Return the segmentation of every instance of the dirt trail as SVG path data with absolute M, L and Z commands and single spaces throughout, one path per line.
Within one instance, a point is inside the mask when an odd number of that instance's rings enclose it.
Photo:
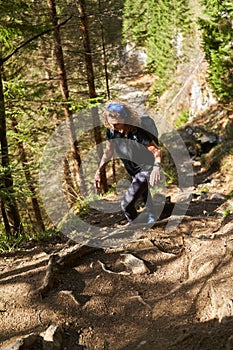
M 61 237 L 55 242 L 46 242 L 42 245 L 22 250 L 16 253 L 6 253 L 0 255 L 1 282 L 0 295 L 0 336 L 2 349 L 16 338 L 34 332 L 39 333 L 43 331 L 51 324 L 61 325 L 64 331 L 62 349 L 74 350 L 79 349 L 97 350 L 108 349 L 120 350 L 127 349 L 161 350 L 174 349 L 188 350 L 209 349 L 215 350 L 226 349 L 233 349 L 232 341 L 233 335 L 233 255 L 233 222 L 231 216 L 224 219 L 219 213 L 222 201 L 201 199 L 191 202 L 187 214 L 177 227 L 175 217 L 161 219 L 153 228 L 142 232 L 136 240 L 128 243 L 125 247 L 95 251 L 81 258 L 74 267 L 61 269 L 57 276 L 53 289 L 43 298 L 34 296 L 31 292 L 39 287 L 43 282 L 49 258 L 52 253 L 57 253 L 69 243 Z M 133 273 L 124 263 L 125 253 L 137 258 L 147 266 L 143 273 Z M 166 231 L 167 220 L 174 224 L 174 230 Z

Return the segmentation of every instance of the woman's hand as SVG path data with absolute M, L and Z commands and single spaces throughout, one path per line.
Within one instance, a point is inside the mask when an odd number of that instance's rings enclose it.
M 100 189 L 101 179 L 101 171 L 98 169 L 96 172 L 94 179 L 95 181 L 95 186 L 96 190 L 99 190 Z
M 106 147 L 103 155 L 98 168 L 95 175 L 94 179 L 95 183 L 95 187 L 97 191 L 100 190 L 101 186 L 101 177 L 102 173 L 104 170 L 106 165 L 111 159 L 113 155 L 114 151 L 114 145 L 112 142 L 108 141 L 106 143 Z
M 152 170 L 150 177 L 150 184 L 153 188 L 157 183 L 159 183 L 161 179 L 160 172 L 160 167 L 161 166 L 155 165 Z

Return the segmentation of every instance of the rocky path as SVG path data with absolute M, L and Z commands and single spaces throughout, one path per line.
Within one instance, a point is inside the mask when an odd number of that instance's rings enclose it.
M 177 226 L 177 217 L 165 218 L 157 222 L 154 227 L 143 231 L 138 227 L 137 237 L 123 246 L 90 251 L 76 259 L 70 267 L 65 266 L 56 273 L 52 289 L 42 296 L 32 293 L 43 284 L 51 255 L 59 253 L 72 244 L 61 240 L 56 242 L 45 242 L 44 245 L 22 250 L 17 253 L 2 254 L 0 258 L 1 277 L 0 300 L 0 329 L 1 349 L 55 349 L 99 349 L 110 349 L 119 350 L 128 349 L 161 350 L 174 349 L 178 350 L 203 349 L 233 349 L 233 283 L 233 224 L 231 216 L 224 218 L 218 214 L 221 208 L 220 202 L 213 211 L 213 202 L 201 199 L 198 205 L 203 209 L 204 203 L 206 212 L 212 212 L 211 216 L 203 215 L 203 210 L 198 212 L 192 202 L 188 213 Z M 174 225 L 174 230 L 165 230 L 168 222 Z

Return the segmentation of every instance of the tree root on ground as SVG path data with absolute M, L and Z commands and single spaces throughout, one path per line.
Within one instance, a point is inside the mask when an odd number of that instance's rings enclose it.
M 72 267 L 76 266 L 80 258 L 101 249 L 96 247 L 90 247 L 85 245 L 79 244 L 75 244 L 74 246 L 68 247 L 63 248 L 59 253 L 50 255 L 45 275 L 42 285 L 37 289 L 32 292 L 33 295 L 38 295 L 42 298 L 46 297 L 51 289 L 52 290 L 58 274 L 63 268 Z

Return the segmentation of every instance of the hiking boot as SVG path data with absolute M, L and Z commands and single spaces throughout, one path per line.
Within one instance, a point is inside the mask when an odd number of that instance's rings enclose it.
M 152 214 L 147 214 L 146 216 L 139 218 L 141 219 L 137 218 L 131 223 L 129 224 L 134 225 L 140 224 L 149 225 L 154 224 L 157 220 L 157 218 Z
M 147 224 L 152 224 L 156 222 L 157 220 L 155 216 L 151 214 L 149 214 L 145 222 Z

